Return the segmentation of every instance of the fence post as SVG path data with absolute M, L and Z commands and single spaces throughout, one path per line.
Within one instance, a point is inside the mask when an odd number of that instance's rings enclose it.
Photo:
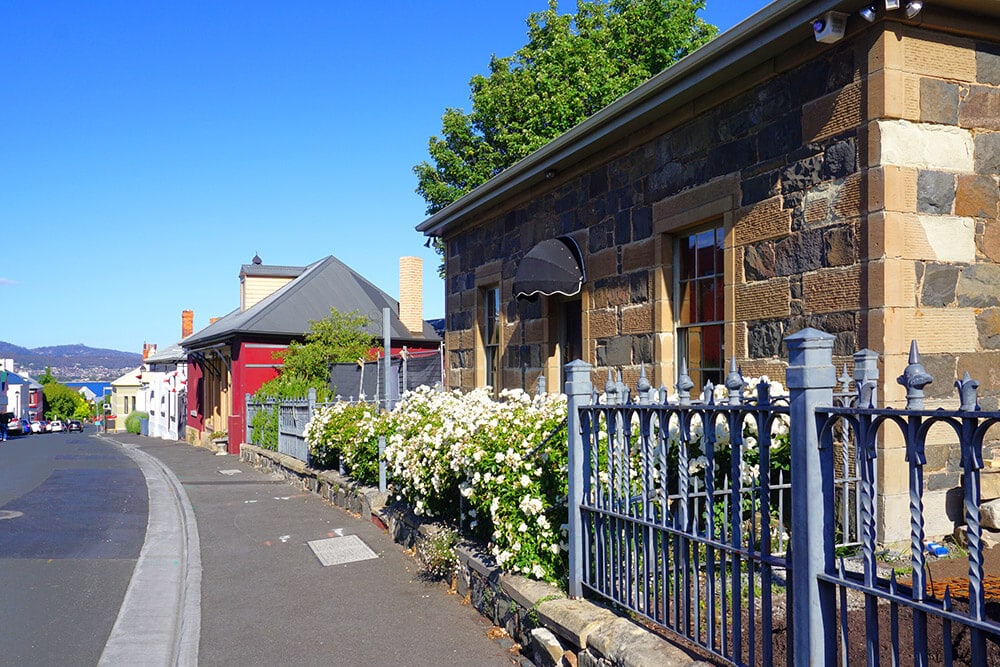
M 250 413 L 249 405 L 251 400 L 251 396 L 249 393 L 245 393 L 244 415 L 246 415 L 245 434 L 244 442 L 252 445 L 252 437 L 251 439 L 252 431 L 252 416 Z
M 835 543 L 832 510 L 825 507 L 826 501 L 832 498 L 833 466 L 822 466 L 822 457 L 830 458 L 833 452 L 820 450 L 815 412 L 817 408 L 833 405 L 833 388 L 837 386 L 836 369 L 831 362 L 834 336 L 810 327 L 784 338 L 790 357 L 786 378 L 790 398 L 791 478 L 792 513 L 791 518 L 792 613 L 789 618 L 792 633 L 795 665 L 834 664 L 836 660 L 835 634 L 837 625 L 834 591 L 829 585 L 820 585 L 818 574 L 833 572 Z
M 589 473 L 584 470 L 585 458 L 585 450 L 579 412 L 579 408 L 588 404 L 591 397 L 592 388 L 590 379 L 591 365 L 581 360 L 575 360 L 566 365 L 566 382 L 565 389 L 568 400 L 567 428 L 568 434 L 568 481 L 569 567 L 568 590 L 570 597 L 581 598 L 583 594 L 582 586 L 583 574 L 583 531 L 581 507 L 583 500 L 584 476 Z
M 380 435 L 378 439 L 378 459 L 379 491 L 384 494 L 387 490 L 387 465 L 385 455 L 386 443 L 386 439 L 384 435 Z

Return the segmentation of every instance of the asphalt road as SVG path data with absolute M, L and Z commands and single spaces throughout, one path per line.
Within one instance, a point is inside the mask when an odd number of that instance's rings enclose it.
M 0 652 L 0 663 L 18 665 L 97 664 L 115 621 L 145 537 L 147 521 L 147 490 L 144 475 L 120 447 L 77 433 L 52 433 L 16 437 L 0 445 Z
M 128 435 L 49 434 L 29 436 L 0 445 L 0 517 L 0 553 L 0 664 L 27 665 L 411 665 L 510 666 L 516 659 L 503 644 L 490 638 L 490 624 L 441 585 L 422 580 L 416 562 L 377 527 L 233 458 L 182 443 Z M 311 544 L 343 537 L 370 556 L 323 565 Z

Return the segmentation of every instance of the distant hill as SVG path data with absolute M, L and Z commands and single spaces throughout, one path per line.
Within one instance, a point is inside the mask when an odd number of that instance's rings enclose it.
M 142 359 L 141 354 L 108 349 L 92 348 L 81 344 L 52 346 L 29 349 L 0 340 L 0 358 L 12 358 L 16 369 L 25 369 L 33 376 L 39 375 L 47 368 L 51 368 L 52 375 L 61 381 L 112 378 L 140 365 Z

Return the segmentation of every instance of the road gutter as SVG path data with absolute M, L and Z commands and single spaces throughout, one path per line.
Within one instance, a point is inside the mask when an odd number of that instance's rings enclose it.
M 117 618 L 100 660 L 99 665 L 152 664 L 160 664 L 175 667 L 195 667 L 198 663 L 201 617 L 201 577 L 200 542 L 195 514 L 186 493 L 177 477 L 157 459 L 132 445 L 127 445 L 103 436 L 98 436 L 121 447 L 137 463 L 145 478 L 149 496 L 146 537 Z

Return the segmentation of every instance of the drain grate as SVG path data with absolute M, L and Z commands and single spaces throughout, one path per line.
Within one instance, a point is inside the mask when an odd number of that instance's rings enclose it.
M 334 565 L 379 558 L 357 535 L 348 535 L 341 537 L 337 537 L 307 542 L 323 566 Z

